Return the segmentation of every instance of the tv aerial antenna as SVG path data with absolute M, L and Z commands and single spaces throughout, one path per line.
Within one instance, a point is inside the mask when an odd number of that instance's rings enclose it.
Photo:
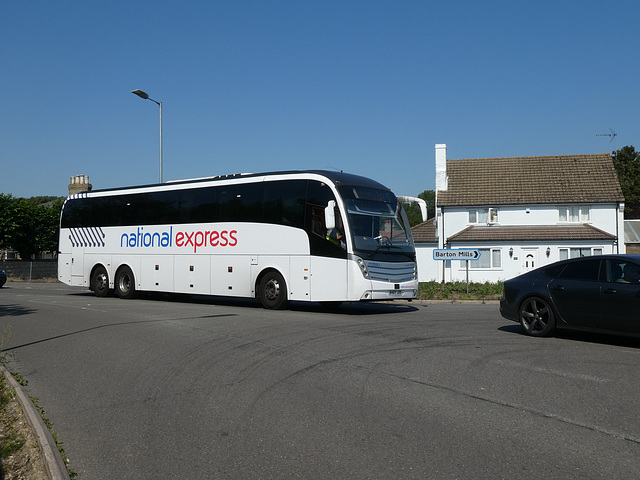
M 611 137 L 610 142 L 610 143 L 614 141 L 615 139 L 615 149 L 616 153 L 618 151 L 617 142 L 617 135 L 618 135 L 614 130 L 610 128 L 610 133 L 600 134 L 596 134 L 596 136 L 607 136 Z

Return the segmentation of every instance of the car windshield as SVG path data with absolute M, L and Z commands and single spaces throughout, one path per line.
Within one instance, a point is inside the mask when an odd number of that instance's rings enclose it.
M 348 222 L 350 226 L 355 253 L 366 258 L 378 258 L 392 254 L 413 255 L 414 251 L 413 241 L 407 218 L 395 195 L 389 191 L 360 187 L 344 187 L 340 189 L 347 212 Z

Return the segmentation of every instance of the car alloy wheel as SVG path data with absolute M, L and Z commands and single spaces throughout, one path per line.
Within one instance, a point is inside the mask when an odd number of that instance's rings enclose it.
M 523 302 L 519 310 L 519 317 L 521 325 L 527 334 L 533 336 L 546 336 L 551 334 L 555 328 L 555 318 L 550 304 L 545 300 L 539 297 L 530 297 Z

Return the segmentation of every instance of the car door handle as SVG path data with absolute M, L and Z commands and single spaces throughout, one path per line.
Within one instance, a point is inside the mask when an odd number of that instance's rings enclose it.
M 554 290 L 562 291 L 565 290 L 565 287 L 561 285 L 556 285 L 558 286 L 554 286 Z
M 615 289 L 609 288 L 602 291 L 604 292 L 602 293 L 607 294 L 614 294 L 618 292 Z

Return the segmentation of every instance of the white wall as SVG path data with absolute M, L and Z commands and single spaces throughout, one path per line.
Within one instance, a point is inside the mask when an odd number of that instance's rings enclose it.
M 498 220 L 494 225 L 499 226 L 532 226 L 555 225 L 577 225 L 577 223 L 560 222 L 559 215 L 559 207 L 555 205 L 543 205 L 519 206 L 496 206 L 498 213 Z M 622 218 L 617 220 L 616 204 L 605 204 L 603 205 L 590 205 L 590 219 L 587 223 L 614 236 L 621 230 Z M 487 224 L 470 224 L 468 211 L 470 207 L 454 207 L 445 209 L 443 238 L 448 238 L 471 225 L 483 226 Z
M 528 267 L 535 268 L 553 263 L 560 260 L 560 249 L 578 248 L 601 249 L 603 254 L 609 254 L 616 253 L 612 244 L 589 241 L 569 241 L 565 242 L 543 242 L 539 244 L 531 242 L 526 242 L 503 244 L 483 244 L 485 245 L 456 243 L 454 248 L 487 249 L 500 249 L 501 266 L 497 267 L 481 268 L 474 268 L 474 261 L 469 261 L 469 280 L 473 282 L 490 282 L 503 281 L 514 277 L 526 272 Z M 466 261 L 437 261 L 433 259 L 434 247 L 417 244 L 416 249 L 419 277 L 419 282 L 442 281 L 443 275 L 443 264 L 445 281 L 466 281 Z M 549 256 L 547 256 L 547 249 L 549 249 Z M 533 256 L 527 258 L 527 254 Z
M 416 251 L 416 255 L 418 267 L 418 281 L 422 282 L 439 281 L 439 279 L 437 270 L 437 262 L 433 260 L 433 251 L 435 247 L 429 244 L 415 244 Z

